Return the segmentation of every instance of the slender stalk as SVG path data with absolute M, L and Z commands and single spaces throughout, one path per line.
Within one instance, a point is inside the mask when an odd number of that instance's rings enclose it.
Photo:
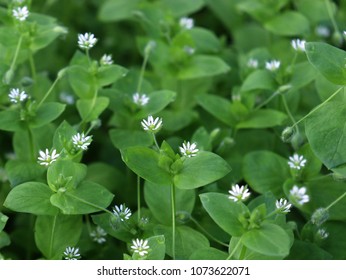
M 142 86 L 144 75 L 147 64 L 149 57 L 150 52 L 144 52 L 144 58 L 141 68 L 139 79 L 137 86 L 136 92 L 139 93 L 140 93 Z
M 279 91 L 276 91 L 264 101 L 262 103 L 255 107 L 253 111 L 257 111 L 258 110 L 270 102 L 273 98 L 279 94 Z
M 292 125 L 292 128 L 296 126 L 301 122 L 311 115 L 326 104 L 328 102 L 340 92 L 343 87 L 340 88 L 334 92 L 331 96 L 324 101 L 324 102 L 317 106 L 306 115 L 302 118 L 296 122 Z
M 36 76 L 37 78 L 36 72 L 35 61 L 34 63 L 33 55 L 31 52 L 29 58 L 30 67 L 32 75 L 33 80 L 36 82 Z
M 175 260 L 175 256 L 176 240 L 176 202 L 175 187 L 174 183 L 172 183 L 171 188 L 171 202 L 172 220 L 172 256 L 173 260 Z
M 12 79 L 14 70 L 17 60 L 22 43 L 23 39 L 23 35 L 21 35 L 18 41 L 15 52 L 10 68 L 5 74 L 4 83 L 9 84 L 11 84 L 10 83 Z
M 226 260 L 230 260 L 238 249 L 241 244 L 241 238 L 240 238 L 236 245 L 230 254 L 227 258 Z
M 345 197 L 346 197 L 346 192 L 343 194 L 329 205 L 326 207 L 326 210 L 328 210 L 336 204 Z
M 293 124 L 295 123 L 295 120 L 288 106 L 286 99 L 284 95 L 282 95 L 282 101 L 285 109 L 287 113 Z
M 38 109 L 44 102 L 49 96 L 53 90 L 59 80 L 60 80 L 61 76 L 57 76 L 57 77 L 51 86 L 42 99 L 38 105 L 37 108 Z
M 214 237 L 205 229 L 199 224 L 197 220 L 196 220 L 192 217 L 190 217 L 191 221 L 202 231 L 212 240 L 217 243 L 223 246 L 228 247 L 229 247 L 229 245 L 219 240 Z
M 28 131 L 29 141 L 31 156 L 33 161 L 35 161 L 36 156 L 35 153 L 35 147 L 34 143 L 33 134 L 31 129 L 28 125 Z
M 160 148 L 156 139 L 155 133 L 152 133 L 152 136 L 154 141 L 155 147 L 156 147 L 159 152 L 160 150 Z
M 137 222 L 139 225 L 141 218 L 141 197 L 140 180 L 140 176 L 137 175 L 137 205 L 138 209 Z
M 340 31 L 335 20 L 335 17 L 334 17 L 330 3 L 328 0 L 325 0 L 325 3 L 328 14 L 332 23 L 333 27 L 335 31 L 336 32 L 340 34 Z

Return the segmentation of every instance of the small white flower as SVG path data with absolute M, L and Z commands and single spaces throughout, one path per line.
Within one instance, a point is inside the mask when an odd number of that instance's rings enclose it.
M 258 68 L 258 60 L 251 58 L 250 58 L 247 63 L 247 67 L 255 69 Z
M 315 32 L 318 36 L 323 37 L 325 38 L 330 36 L 330 29 L 326 26 L 320 25 L 316 27 Z
M 85 33 L 84 35 L 82 34 L 78 34 L 78 44 L 81 49 L 83 49 L 87 50 L 91 48 L 96 44 L 97 40 L 98 39 L 94 37 L 94 34 L 90 33 Z
M 23 101 L 28 98 L 28 95 L 24 92 L 26 91 L 19 92 L 21 91 L 17 88 L 12 88 L 8 96 L 11 102 L 14 103 L 18 103 Z
M 79 248 L 69 247 L 67 247 L 64 252 L 63 254 L 66 261 L 67 260 L 77 260 L 81 258 L 79 257 L 81 257 L 79 252 Z
M 149 102 L 150 98 L 145 94 L 134 93 L 132 97 L 133 102 L 137 105 L 141 106 L 145 106 Z
M 289 157 L 288 165 L 293 169 L 297 169 L 299 170 L 304 167 L 307 161 L 303 156 L 297 154 L 293 154 L 295 155 Z
M 306 42 L 305 40 L 295 39 L 291 41 L 291 44 L 293 48 L 297 51 L 300 51 L 305 52 L 305 46 Z
M 105 54 L 101 57 L 100 61 L 100 64 L 103 65 L 111 65 L 113 64 L 112 55 L 110 55 Z
M 195 49 L 191 47 L 186 45 L 186 46 L 183 47 L 184 52 L 188 54 L 189 55 L 193 55 L 195 53 Z
M 130 218 L 132 214 L 130 209 L 125 206 L 125 204 L 121 204 L 120 206 L 115 205 L 114 209 L 113 210 L 114 215 L 118 218 L 123 222 L 124 220 L 128 220 Z
M 100 244 L 104 243 L 105 241 L 106 243 L 106 239 L 105 237 L 107 234 L 104 229 L 100 228 L 102 227 L 97 226 L 95 230 L 90 233 L 90 238 L 91 236 L 92 240 Z
M 322 239 L 326 239 L 329 235 L 329 233 L 325 230 L 327 229 L 322 228 L 317 231 L 318 236 Z
M 145 131 L 155 132 L 159 130 L 161 128 L 162 124 L 162 119 L 158 117 L 155 120 L 151 115 L 150 117 L 149 115 L 147 120 L 143 119 L 141 123 L 142 126 Z
M 245 185 L 240 187 L 237 183 L 236 185 L 232 185 L 232 189 L 228 191 L 231 195 L 228 198 L 236 202 L 238 201 L 242 201 L 249 197 L 251 194 Z
M 12 13 L 15 18 L 20 21 L 25 21 L 28 16 L 29 16 L 29 12 L 27 6 L 23 6 L 25 7 L 19 7 L 15 9 L 12 10 Z
M 179 149 L 182 155 L 188 157 L 192 157 L 196 156 L 199 150 L 198 148 L 197 150 L 197 145 L 196 143 L 192 143 L 192 144 L 188 141 L 186 144 L 185 141 L 182 145 L 182 147 L 179 147 Z
M 131 249 L 135 252 L 133 253 L 138 253 L 141 257 L 146 256 L 144 255 L 148 254 L 148 249 L 150 248 L 147 240 L 139 239 L 137 238 L 136 240 L 132 240 L 132 244 Z
M 298 204 L 303 205 L 305 203 L 309 202 L 310 198 L 309 197 L 306 193 L 306 187 L 297 188 L 299 187 L 295 185 L 294 185 L 292 189 L 290 190 L 290 194 L 292 197 Z
M 276 201 L 276 207 L 279 211 L 283 213 L 287 213 L 290 212 L 290 209 L 292 205 L 285 199 L 281 198 L 281 199 Z
M 273 72 L 277 70 L 280 66 L 281 62 L 277 60 L 273 60 L 271 61 L 267 61 L 265 65 L 265 68 L 268 70 Z
M 74 99 L 73 95 L 70 94 L 66 92 L 61 92 L 59 95 L 60 101 L 61 101 L 67 104 L 71 105 L 75 103 L 75 99 Z
M 46 149 L 45 152 L 44 152 L 40 150 L 39 152 L 40 156 L 38 157 L 38 161 L 40 165 L 44 165 L 47 166 L 56 161 L 60 154 L 57 154 L 56 149 L 53 150 L 51 154 L 50 153 L 48 149 Z
M 85 136 L 84 133 L 80 134 L 80 133 L 75 134 L 77 135 L 72 136 L 72 141 L 73 143 L 78 149 L 87 150 L 89 145 L 90 145 L 91 141 L 91 136 Z
M 194 20 L 192 18 L 184 17 L 179 20 L 179 25 L 183 28 L 188 29 L 192 29 L 194 26 Z

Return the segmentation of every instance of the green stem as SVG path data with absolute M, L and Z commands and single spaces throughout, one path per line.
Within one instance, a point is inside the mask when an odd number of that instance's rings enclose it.
M 329 205 L 326 207 L 326 210 L 328 210 L 333 206 L 336 204 L 345 197 L 346 197 L 346 192 L 343 194 Z
M 328 14 L 332 23 L 333 27 L 335 31 L 335 32 L 340 33 L 339 29 L 335 20 L 335 18 L 332 11 L 330 3 L 328 0 L 325 0 L 325 3 Z
M 176 202 L 175 187 L 174 183 L 172 183 L 171 188 L 171 202 L 172 220 L 172 257 L 174 261 L 175 259 L 175 254 L 176 242 L 175 244 L 176 238 Z
M 140 93 L 142 86 L 144 75 L 147 64 L 149 57 L 150 52 L 144 52 L 144 58 L 141 68 L 139 79 L 137 86 L 137 88 L 136 92 L 139 93 Z
M 35 63 L 33 58 L 33 54 L 31 53 L 30 52 L 29 60 L 31 71 L 33 80 L 36 82 L 36 76 L 37 78 Z
M 227 258 L 226 260 L 230 260 L 238 249 L 241 244 L 241 238 L 240 238 L 236 245 L 230 254 Z
M 137 222 L 139 225 L 141 218 L 141 197 L 140 180 L 140 176 L 137 175 L 137 205 L 138 209 Z
M 343 87 L 340 88 L 334 92 L 331 96 L 324 101 L 324 102 L 317 106 L 315 108 L 302 118 L 296 122 L 292 125 L 292 128 L 296 126 L 301 122 L 311 115 L 326 104 L 328 102 L 338 93 L 339 93 L 342 88 L 343 90 Z
M 262 107 L 269 103 L 273 98 L 279 94 L 279 91 L 275 91 L 273 94 L 260 104 L 259 105 L 255 107 L 253 111 L 257 111 L 258 110 Z
M 51 86 L 42 99 L 38 105 L 37 108 L 38 109 L 44 102 L 49 96 L 53 90 L 57 83 L 60 79 L 63 76 L 57 76 L 57 77 Z
M 14 70 L 17 60 L 21 46 L 23 39 L 23 35 L 21 35 L 17 44 L 15 52 L 10 68 L 7 72 L 9 76 L 6 77 L 6 83 L 9 85 L 12 79 Z
M 154 141 L 155 147 L 156 147 L 159 152 L 160 150 L 160 148 L 156 139 L 155 133 L 152 133 L 152 136 Z
M 49 248 L 48 253 L 49 251 L 49 256 L 53 255 L 52 254 L 53 249 L 54 237 L 55 229 L 57 218 L 58 215 L 55 215 L 53 219 L 52 232 L 51 236 L 50 237 L 49 244 Z
M 29 141 L 31 156 L 33 161 L 35 161 L 36 157 L 35 153 L 35 149 L 33 135 L 31 128 L 28 125 L 28 131 Z
M 282 101 L 285 109 L 287 113 L 293 124 L 295 123 L 295 120 L 288 106 L 286 99 L 284 95 L 282 95 Z
M 192 217 L 190 217 L 190 219 L 199 229 L 205 233 L 205 235 L 207 235 L 210 239 L 219 244 L 226 247 L 229 247 L 229 245 L 219 240 L 214 237 L 205 229 L 199 224 L 197 220 L 196 220 Z

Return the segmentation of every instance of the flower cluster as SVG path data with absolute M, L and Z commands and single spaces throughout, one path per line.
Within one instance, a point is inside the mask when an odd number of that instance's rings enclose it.
M 15 19 L 19 21 L 25 21 L 29 15 L 29 11 L 27 7 L 28 6 L 24 6 L 22 7 L 18 7 L 12 10 L 12 14 Z
M 114 209 L 113 210 L 113 214 L 119 219 L 123 222 L 123 221 L 127 220 L 131 217 L 132 213 L 130 209 L 126 207 L 126 205 L 125 204 L 121 204 L 120 206 L 115 205 Z
M 57 153 L 56 149 L 53 149 L 52 153 L 51 154 L 47 148 L 45 151 L 45 152 L 40 150 L 39 152 L 38 163 L 41 165 L 48 166 L 52 163 L 56 161 L 60 154 Z
M 69 247 L 67 247 L 64 252 L 63 254 L 66 261 L 67 260 L 77 260 L 81 258 L 81 256 L 79 252 L 79 248 Z
M 307 162 L 307 160 L 302 156 L 297 154 L 293 154 L 295 155 L 289 157 L 288 166 L 289 164 L 290 168 L 299 170 L 304 167 Z
M 241 187 L 237 184 L 233 185 L 232 184 L 232 188 L 233 189 L 229 190 L 230 195 L 229 198 L 230 199 L 236 202 L 239 201 L 243 201 L 248 198 L 251 194 L 248 189 L 247 186 L 241 186 Z
M 140 239 L 136 238 L 138 239 L 132 241 L 132 244 L 131 249 L 135 252 L 133 253 L 137 253 L 142 257 L 148 254 L 148 250 L 150 247 L 147 240 Z
M 24 92 L 26 91 L 21 91 L 17 88 L 12 88 L 14 89 L 11 89 L 9 94 L 8 96 L 11 102 L 14 103 L 19 103 L 25 101 L 28 97 L 28 95 Z

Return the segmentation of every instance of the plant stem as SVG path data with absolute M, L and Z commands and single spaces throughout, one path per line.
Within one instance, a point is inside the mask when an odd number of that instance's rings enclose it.
M 325 3 L 328 14 L 332 23 L 333 27 L 335 31 L 335 32 L 340 34 L 340 32 L 335 20 L 335 18 L 332 12 L 331 6 L 328 0 L 325 0 Z
M 29 61 L 32 75 L 33 80 L 36 82 L 36 76 L 37 78 L 36 71 L 35 63 L 34 61 L 32 52 L 31 52 L 29 57 Z
M 262 107 L 269 103 L 273 98 L 279 94 L 279 91 L 276 91 L 264 101 L 262 103 L 255 107 L 253 111 L 257 111 L 258 110 Z
M 346 192 L 343 194 L 334 201 L 332 203 L 326 207 L 326 210 L 328 210 L 333 206 L 336 204 L 345 197 L 346 197 Z
M 311 115 L 315 112 L 322 107 L 335 96 L 336 96 L 336 94 L 340 92 L 340 90 L 344 88 L 345 87 L 342 87 L 340 88 L 334 92 L 331 96 L 324 101 L 324 102 L 317 106 L 306 115 L 302 118 L 296 122 L 292 125 L 292 128 L 296 126 L 301 122 Z
M 240 238 L 236 245 L 230 254 L 227 258 L 226 260 L 230 260 L 238 249 L 241 244 L 241 238 Z
M 293 124 L 295 123 L 295 120 L 288 106 L 286 99 L 284 95 L 280 95 L 282 96 L 282 101 L 285 109 L 287 113 Z
M 172 220 L 172 257 L 174 261 L 175 259 L 175 251 L 176 243 L 175 245 L 176 233 L 176 202 L 175 187 L 174 183 L 172 183 L 171 188 L 171 202 Z
M 160 150 L 160 148 L 156 139 L 155 133 L 152 133 L 153 141 L 154 139 L 155 147 L 156 147 L 159 152 Z
M 212 240 L 217 243 L 223 246 L 228 247 L 229 247 L 229 245 L 225 243 L 224 243 L 221 241 L 212 236 L 209 232 L 200 225 L 197 220 L 196 220 L 192 217 L 190 217 L 190 220 L 202 231 Z
M 37 107 L 37 109 L 41 106 L 51 93 L 59 80 L 60 80 L 61 76 L 57 76 L 57 77 L 49 89 L 44 96 L 40 102 Z
M 35 149 L 33 135 L 31 128 L 30 128 L 28 124 L 28 131 L 29 141 L 31 156 L 33 161 L 35 161 L 36 156 L 35 155 Z
M 139 224 L 141 219 L 141 197 L 140 180 L 140 176 L 137 175 L 137 204 L 138 210 L 137 217 L 138 215 L 137 219 L 137 223 Z
M 6 77 L 6 83 L 9 84 L 10 84 L 11 80 L 13 76 L 14 69 L 16 64 L 19 53 L 19 49 L 20 50 L 23 38 L 23 35 L 21 35 L 18 41 L 15 52 L 10 68 L 7 72 L 8 74 L 9 72 L 9 77 Z
M 144 52 L 144 59 L 142 64 L 139 78 L 136 91 L 138 93 L 140 93 L 142 86 L 144 74 L 147 64 L 149 57 L 150 52 Z

